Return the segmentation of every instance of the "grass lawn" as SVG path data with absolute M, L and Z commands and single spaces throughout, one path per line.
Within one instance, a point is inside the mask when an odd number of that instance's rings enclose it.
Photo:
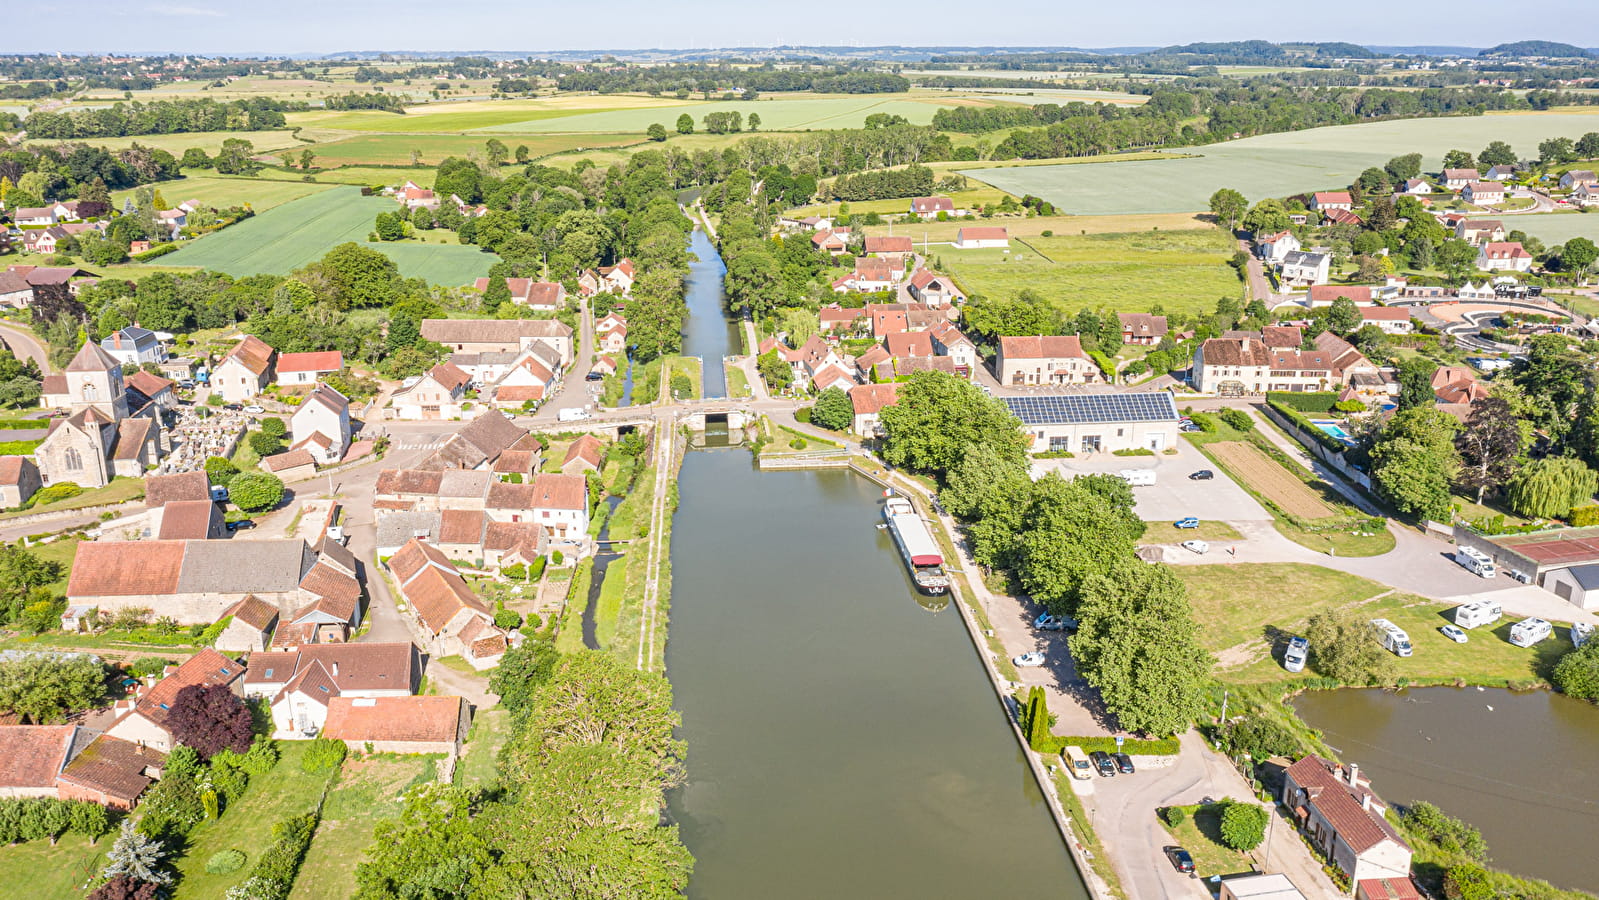
M 1353 181 L 1366 167 L 1381 166 L 1395 155 L 1417 152 L 1432 161 L 1453 147 L 1480 147 L 1499 139 L 1518 147 L 1532 147 L 1549 137 L 1576 137 L 1599 128 L 1599 110 L 1578 112 L 1412 119 L 1329 127 L 1266 135 L 1204 147 L 1197 158 L 1155 161 L 1115 162 L 1092 166 L 1039 166 L 960 170 L 986 183 L 1017 195 L 1034 194 L 1070 212 L 1093 214 L 1194 211 L 1208 209 L 1208 197 L 1218 188 L 1229 187 L 1242 191 L 1250 201 L 1345 185 Z
M 246 879 L 256 856 L 272 843 L 272 826 L 287 818 L 314 810 L 334 772 L 307 774 L 301 768 L 301 761 L 311 742 L 285 741 L 278 743 L 282 758 L 269 773 L 252 781 L 245 794 L 216 820 L 200 824 L 191 834 L 187 854 L 176 863 L 182 878 L 173 894 L 174 900 L 211 900 L 223 896 L 230 887 Z M 215 853 L 231 848 L 240 849 L 250 857 L 243 869 L 227 875 L 213 875 L 205 871 L 206 861 Z
M 144 497 L 144 479 L 123 477 L 115 479 L 104 487 L 87 490 L 77 496 L 49 504 L 38 505 L 28 510 L 14 510 L 0 515 L 0 519 L 11 518 L 43 511 L 59 511 L 77 509 L 106 504 L 115 504 Z
M 730 398 L 747 398 L 753 396 L 749 381 L 744 371 L 736 366 L 729 365 L 725 369 L 728 382 L 728 391 Z
M 1146 523 L 1146 530 L 1141 542 L 1146 543 L 1180 543 L 1187 540 L 1198 539 L 1209 541 L 1234 541 L 1239 540 L 1243 537 L 1231 526 L 1224 522 L 1216 521 L 1201 521 L 1198 529 L 1178 529 L 1169 521 L 1151 521 Z
M 34 900 L 80 900 L 86 892 L 82 886 L 92 881 L 105 864 L 104 854 L 114 840 L 115 834 L 103 835 L 97 844 L 90 845 L 81 835 L 67 834 L 54 846 L 43 840 L 0 847 L 0 865 L 7 874 L 7 880 L 18 887 L 20 893 L 13 896 L 24 896 Z
M 1249 853 L 1233 850 L 1221 843 L 1220 814 L 1214 805 L 1196 805 L 1180 807 L 1186 814 L 1181 824 L 1174 828 L 1162 822 L 1162 826 L 1174 838 L 1174 843 L 1188 851 L 1193 858 L 1197 876 L 1202 880 L 1214 875 L 1231 875 L 1251 872 L 1252 857 Z
M 1282 682 L 1296 677 L 1282 669 L 1279 661 L 1288 636 L 1299 633 L 1312 614 L 1326 609 L 1358 606 L 1363 616 L 1387 618 L 1409 633 L 1415 652 L 1410 658 L 1394 658 L 1396 675 L 1415 681 L 1464 681 L 1491 684 L 1545 679 L 1551 666 L 1571 647 L 1565 629 L 1533 648 L 1519 648 L 1507 642 L 1512 619 L 1503 619 L 1491 629 L 1481 628 L 1468 632 L 1468 643 L 1459 645 L 1444 637 L 1437 628 L 1452 621 L 1447 615 L 1454 605 L 1391 591 L 1377 582 L 1322 567 L 1294 564 L 1238 564 L 1178 567 L 1201 627 L 1200 639 L 1205 648 L 1217 656 L 1217 677 L 1240 683 Z
M 299 871 L 290 897 L 306 900 L 353 896 L 355 892 L 355 866 L 364 859 L 364 851 L 372 844 L 374 825 L 383 820 L 397 818 L 403 806 L 403 795 L 407 787 L 417 782 L 436 765 L 436 757 L 425 756 L 377 755 L 362 759 L 346 759 L 324 805 L 322 818 Z
M 1133 232 L 1028 238 L 1025 242 L 1013 241 L 1009 252 L 1000 249 L 958 250 L 944 245 L 927 248 L 967 293 L 1010 298 L 1024 288 L 1038 292 L 1068 314 L 1083 308 L 1110 308 L 1124 311 L 1147 310 L 1158 304 L 1170 312 L 1201 312 L 1213 308 L 1219 297 L 1241 295 L 1242 285 L 1228 261 L 1233 251 L 1232 241 L 1218 229 L 1175 232 Z
M 690 380 L 692 387 L 687 399 L 700 399 L 703 395 L 703 380 L 702 365 L 699 359 L 691 357 L 674 357 L 669 361 L 670 371 L 668 390 L 672 390 L 670 383 L 670 378 L 680 375 L 686 376 Z
M 484 787 L 497 778 L 497 759 L 500 749 L 508 738 L 510 729 L 510 711 L 498 708 L 478 711 L 475 715 L 463 756 L 456 767 L 455 782 L 466 787 Z
M 377 197 L 362 197 L 354 187 L 340 187 L 292 201 L 217 233 L 199 239 L 161 260 L 168 265 L 200 266 L 240 277 L 252 274 L 284 274 L 316 260 L 337 244 L 354 241 L 383 253 L 396 262 L 403 277 L 422 277 L 430 282 L 447 286 L 464 285 L 486 274 L 497 257 L 472 246 L 365 243 L 376 215 L 396 209 L 394 202 Z
M 259 213 L 291 201 L 329 189 L 328 185 L 293 181 L 264 180 L 257 178 L 214 176 L 192 174 L 180 180 L 155 185 L 169 204 L 176 204 L 189 199 L 195 199 L 206 205 L 222 208 L 249 205 Z M 118 209 L 134 194 L 133 190 L 113 192 L 112 202 Z
M 563 653 L 576 653 L 584 649 L 582 634 L 582 621 L 592 577 L 592 556 L 580 562 L 573 573 L 555 642 L 556 648 Z
M 972 218 L 942 222 L 911 222 L 895 224 L 894 232 L 901 235 L 910 234 L 915 241 L 953 242 L 962 227 L 997 225 L 1005 227 L 1012 238 L 1024 239 L 1037 249 L 1037 239 L 1047 230 L 1060 239 L 1073 236 L 1180 231 L 1204 229 L 1220 232 L 1207 217 L 1192 213 L 1165 213 L 1159 214 L 1115 215 L 997 216 L 990 219 Z M 903 213 L 909 201 L 897 200 L 849 204 L 851 214 L 875 211 L 861 208 L 885 204 L 896 204 L 892 210 L 875 210 Z M 887 235 L 889 226 L 871 226 L 864 229 L 867 235 Z M 967 194 L 985 195 L 976 191 L 951 194 L 952 199 Z M 824 207 L 810 207 L 836 212 L 838 203 Z M 998 199 L 1004 196 L 998 191 L 988 194 Z M 1055 254 L 1042 250 L 1053 259 Z

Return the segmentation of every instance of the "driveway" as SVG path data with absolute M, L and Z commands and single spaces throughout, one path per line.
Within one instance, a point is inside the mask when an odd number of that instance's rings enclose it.
M 1179 440 L 1176 455 L 1119 457 L 1106 453 L 1070 459 L 1034 461 L 1032 474 L 1037 478 L 1050 471 L 1058 471 L 1066 478 L 1079 474 L 1115 474 L 1125 469 L 1154 470 L 1157 484 L 1134 487 L 1135 509 L 1140 518 L 1149 521 L 1172 521 L 1187 516 L 1230 522 L 1271 521 L 1271 515 L 1246 492 L 1215 467 L 1190 442 Z M 1216 473 L 1215 479 L 1200 481 L 1188 479 L 1190 473 L 1207 468 Z

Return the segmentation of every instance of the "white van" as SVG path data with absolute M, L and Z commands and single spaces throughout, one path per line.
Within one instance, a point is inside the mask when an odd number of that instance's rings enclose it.
M 558 420 L 563 422 L 570 421 L 578 421 L 591 418 L 592 416 L 590 412 L 582 408 L 566 408 L 558 411 Z
M 1118 475 L 1131 486 L 1154 486 L 1157 482 L 1156 471 L 1145 469 L 1128 469 L 1119 471 Z
M 1497 601 L 1487 600 L 1482 600 L 1457 607 L 1453 616 L 1455 624 L 1463 628 L 1470 629 L 1485 625 L 1490 625 L 1502 618 L 1502 607 Z
M 1384 618 L 1371 620 L 1372 626 L 1376 629 L 1380 641 L 1385 648 L 1400 657 L 1412 657 L 1413 649 L 1407 633 L 1390 621 Z
M 1552 636 L 1553 628 L 1551 623 L 1543 619 L 1534 617 L 1525 619 L 1515 624 L 1511 628 L 1509 638 L 1511 644 L 1520 647 L 1530 647 Z
M 1064 748 L 1063 754 L 1068 768 L 1074 778 L 1085 780 L 1091 779 L 1093 770 L 1089 757 L 1081 748 L 1074 745 L 1069 745 Z
M 1474 548 L 1468 547 L 1458 547 L 1454 557 L 1456 562 L 1466 569 L 1483 578 L 1494 578 L 1497 573 L 1494 561 L 1484 553 Z

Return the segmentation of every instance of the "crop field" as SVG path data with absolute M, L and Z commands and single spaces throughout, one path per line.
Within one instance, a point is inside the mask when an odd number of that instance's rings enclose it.
M 1050 231 L 1057 238 L 1086 235 L 1180 231 L 1206 229 L 1220 233 L 1209 219 L 1193 213 L 1131 215 L 1019 217 L 996 216 L 991 219 L 972 218 L 942 222 L 905 221 L 894 225 L 895 234 L 911 234 L 916 241 L 953 241 L 962 227 L 999 225 L 1005 227 L 1013 238 L 1023 238 L 1035 246 L 1044 231 Z M 850 213 L 889 212 L 903 213 L 909 205 L 907 200 L 851 202 Z M 972 191 L 949 194 L 959 208 L 970 208 L 970 203 L 992 203 L 1002 199 L 1003 194 L 997 192 Z M 871 235 L 888 234 L 888 226 L 870 226 L 864 230 Z M 1221 250 L 1226 242 L 1221 240 L 1198 242 L 1206 247 L 1214 244 Z M 806 209 L 837 211 L 837 203 L 826 206 L 813 206 Z M 1053 259 L 1056 254 L 1045 252 Z
M 1255 446 L 1242 442 L 1224 441 L 1208 444 L 1206 448 L 1232 473 L 1261 495 L 1266 497 L 1290 515 L 1305 519 L 1329 518 L 1336 512 L 1302 481 L 1263 454 Z
M 423 164 L 435 165 L 448 156 L 463 156 L 472 151 L 482 152 L 492 135 L 405 134 L 365 134 L 310 146 L 316 156 L 315 165 L 326 167 L 350 165 L 410 165 L 412 151 L 417 151 Z M 528 146 L 531 158 L 581 149 L 635 143 L 641 139 L 636 135 L 606 134 L 529 134 L 508 137 L 503 141 L 513 152 L 518 145 Z M 299 148 L 291 148 L 287 151 L 291 159 L 298 156 Z
M 1223 186 L 1239 190 L 1251 200 L 1347 185 L 1367 167 L 1379 166 L 1395 156 L 1417 151 L 1424 155 L 1424 168 L 1436 170 L 1445 151 L 1456 148 L 1477 152 L 1494 140 L 1505 140 L 1522 156 L 1532 155 L 1539 141 L 1558 136 L 1576 138 L 1590 131 L 1599 131 L 1599 110 L 1587 112 L 1419 119 L 1340 126 L 1261 136 L 1197 149 L 1201 157 L 1171 160 L 1109 163 L 1093 166 L 1053 166 L 960 170 L 964 174 L 1015 194 L 1037 195 L 1070 212 L 1091 214 L 1172 212 L 1207 209 L 1210 195 Z
M 485 274 L 497 257 L 472 246 L 396 243 L 365 243 L 376 214 L 396 209 L 394 202 L 376 197 L 362 197 L 354 187 L 338 187 L 287 203 L 232 227 L 197 240 L 185 248 L 161 258 L 163 265 L 203 267 L 240 277 L 252 274 L 285 274 L 323 256 L 332 246 L 351 240 L 385 253 L 398 264 L 402 276 L 423 278 L 432 283 L 453 286 L 464 285 Z
M 998 249 L 960 251 L 936 244 L 928 249 L 967 293 L 1009 298 L 1023 289 L 1034 290 L 1068 314 L 1084 308 L 1108 307 L 1125 311 L 1146 310 L 1157 304 L 1172 312 L 1201 312 L 1212 308 L 1220 297 L 1241 295 L 1241 283 L 1227 263 L 1231 250 L 1225 235 L 1214 229 L 1202 231 L 1129 233 L 1028 238 L 1026 243 L 1013 240 L 1010 254 Z
M 330 185 L 312 183 L 198 175 L 154 185 L 169 204 L 176 204 L 193 198 L 206 205 L 222 208 L 248 204 L 259 213 L 286 203 L 329 189 Z M 112 193 L 112 204 L 119 207 L 134 194 L 134 189 Z
M 1575 237 L 1585 237 L 1599 244 L 1599 213 L 1549 213 L 1505 217 L 1506 227 L 1513 230 L 1521 230 L 1540 239 L 1550 246 L 1563 243 Z
M 135 142 L 146 147 L 165 150 L 179 157 L 189 147 L 200 147 L 212 156 L 219 151 L 224 140 L 232 138 L 239 138 L 249 141 L 258 153 L 303 145 L 287 130 L 273 130 L 252 132 L 194 132 L 190 133 L 97 138 L 91 138 L 75 141 L 114 150 L 125 149 Z M 28 144 L 56 144 L 60 141 L 29 141 Z
M 660 104 L 655 107 L 587 113 L 582 115 L 537 119 L 476 129 L 506 133 L 557 133 L 561 132 L 642 133 L 652 124 L 659 123 L 672 130 L 679 115 L 689 114 L 699 129 L 707 113 L 737 111 L 747 119 L 752 113 L 760 115 L 762 131 L 799 130 L 860 127 L 868 115 L 883 113 L 902 116 L 914 124 L 929 124 L 940 103 L 936 98 L 925 101 L 900 99 L 900 95 L 876 94 L 841 98 L 808 96 L 804 99 L 770 99 L 747 102 L 742 101 Z

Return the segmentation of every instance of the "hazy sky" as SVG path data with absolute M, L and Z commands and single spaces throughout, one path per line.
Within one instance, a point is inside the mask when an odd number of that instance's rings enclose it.
M 616 48 L 820 45 L 1150 46 L 1206 40 L 1341 40 L 1359 43 L 1489 46 L 1507 40 L 1542 38 L 1599 47 L 1599 23 L 1592 0 L 1544 0 L 1522 28 L 1501 0 L 1411 0 L 1353 0 L 1285 5 L 1261 0 L 1148 0 L 1127 4 L 1088 0 L 1016 0 L 992 6 L 947 0 L 843 6 L 750 0 L 592 0 L 587 2 L 444 0 L 68 0 L 48 17 L 60 27 L 13 26 L 0 31 L 0 52 L 81 52 L 320 53 L 350 50 L 550 50 Z

